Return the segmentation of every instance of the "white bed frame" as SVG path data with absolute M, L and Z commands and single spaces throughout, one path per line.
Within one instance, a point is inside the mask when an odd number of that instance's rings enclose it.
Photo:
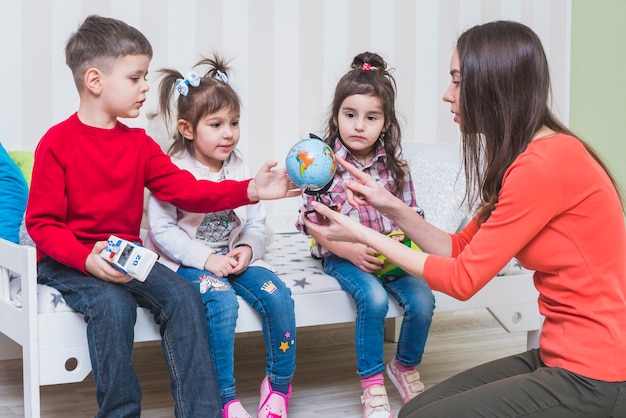
M 40 417 L 40 386 L 83 381 L 91 371 L 86 336 L 86 327 L 81 314 L 70 312 L 38 314 L 36 275 L 36 250 L 32 247 L 22 246 L 0 239 L 0 269 L 1 279 L 0 302 L 0 332 L 21 346 L 23 362 L 24 404 L 25 418 Z M 487 308 L 508 332 L 526 331 L 528 347 L 537 347 L 542 320 L 537 309 L 537 292 L 533 284 L 531 274 L 497 277 L 471 299 L 462 302 L 436 291 L 437 312 L 482 308 Z M 354 303 L 348 295 L 340 290 L 330 292 L 294 295 L 297 327 L 343 323 L 354 321 L 355 317 Z M 135 342 L 160 341 L 158 329 L 147 309 L 139 308 L 135 332 Z M 257 313 L 246 304 L 241 303 L 236 332 L 259 331 L 262 327 Z M 10 299 L 8 269 L 22 275 L 22 308 L 17 308 Z M 394 341 L 401 320 L 392 320 L 386 336 Z M 402 311 L 395 302 L 390 305 L 388 317 L 401 319 Z

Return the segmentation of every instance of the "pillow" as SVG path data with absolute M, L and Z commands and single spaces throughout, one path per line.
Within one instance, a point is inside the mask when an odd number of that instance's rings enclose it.
M 33 166 L 34 162 L 34 153 L 29 151 L 8 151 L 8 153 L 11 158 L 20 169 L 27 183 L 28 187 L 30 187 L 32 171 Z
M 461 170 L 461 164 L 452 160 L 437 159 L 428 157 L 419 151 L 409 163 L 416 194 L 417 203 L 424 211 L 426 220 L 433 225 L 449 233 L 454 233 L 458 231 L 469 212 L 463 202 L 465 194 L 465 178 Z
M 26 206 L 28 195 L 28 186 L 20 168 L 15 163 L 0 143 L 0 237 L 15 243 L 19 243 L 19 231 L 20 225 Z
M 19 244 L 22 245 L 30 246 L 35 247 L 35 244 L 29 234 L 26 228 L 25 223 L 25 215 L 24 215 L 20 226 L 19 233 Z
M 172 120 L 169 124 L 166 124 L 161 114 L 156 110 L 148 110 L 146 113 L 146 117 L 148 121 L 146 131 L 161 147 L 162 150 L 167 153 L 168 150 L 174 141 L 173 136 L 176 132 L 176 120 Z M 174 132 L 170 130 L 174 128 Z M 168 129 L 168 126 L 173 127 Z

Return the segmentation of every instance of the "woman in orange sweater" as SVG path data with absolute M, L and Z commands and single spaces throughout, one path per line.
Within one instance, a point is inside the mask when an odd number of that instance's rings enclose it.
M 626 234 L 623 205 L 615 182 L 595 152 L 557 120 L 548 107 L 550 88 L 548 64 L 540 40 L 532 30 L 520 23 L 499 21 L 473 27 L 460 36 L 450 66 L 451 83 L 444 96 L 461 128 L 466 177 L 468 181 L 467 203 L 477 208 L 476 216 L 461 233 L 450 235 L 432 226 L 366 176 L 340 160 L 357 180 L 346 184 L 352 205 L 370 205 L 389 216 L 424 252 L 418 253 L 321 205 L 314 205 L 324 223 L 305 222 L 307 228 L 333 240 L 360 242 L 370 246 L 413 275 L 424 279 L 431 288 L 465 301 L 478 291 L 514 256 L 526 267 L 536 271 L 534 278 L 539 293 L 539 310 L 545 318 L 538 348 L 470 369 L 437 385 L 405 404 L 398 417 L 559 417 L 626 417 L 626 275 Z

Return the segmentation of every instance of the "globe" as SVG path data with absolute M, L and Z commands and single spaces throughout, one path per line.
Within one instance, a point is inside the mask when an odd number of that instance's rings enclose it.
M 296 186 L 306 190 L 313 191 L 321 189 L 328 185 L 332 180 L 335 173 L 336 165 L 335 155 L 330 146 L 318 138 L 312 137 L 302 140 L 294 145 L 289 151 L 286 158 L 286 169 L 290 178 Z

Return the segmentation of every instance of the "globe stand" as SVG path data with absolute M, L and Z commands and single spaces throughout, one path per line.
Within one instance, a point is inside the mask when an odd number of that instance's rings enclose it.
M 313 196 L 317 202 L 324 204 L 331 209 L 336 211 L 338 207 L 336 204 L 325 204 L 321 199 L 321 195 L 327 193 L 331 186 L 333 182 L 331 179 L 326 185 L 321 188 L 313 190 L 314 189 L 307 188 L 303 190 L 305 194 Z M 309 209 L 304 212 L 308 215 L 315 212 L 315 209 Z

